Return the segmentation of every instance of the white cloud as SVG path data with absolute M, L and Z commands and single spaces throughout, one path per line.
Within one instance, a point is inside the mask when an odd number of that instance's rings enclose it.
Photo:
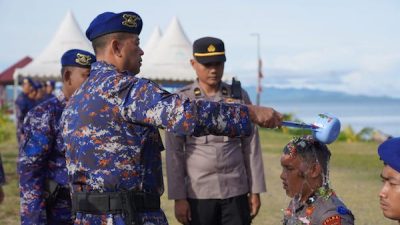
M 395 97 L 400 97 L 400 54 L 389 52 L 378 52 L 376 48 L 363 49 L 346 47 L 341 48 L 325 49 L 301 52 L 293 54 L 277 55 L 269 62 L 265 63 L 264 70 L 266 77 L 263 81 L 263 85 L 286 87 L 318 89 L 333 91 L 339 91 L 354 94 L 358 94 L 374 96 L 379 96 L 383 95 Z M 256 67 L 255 63 L 243 63 L 242 71 L 247 71 L 247 74 L 254 73 Z M 245 82 L 255 84 L 256 79 L 250 81 L 244 79 Z M 244 73 L 243 78 L 248 75 Z

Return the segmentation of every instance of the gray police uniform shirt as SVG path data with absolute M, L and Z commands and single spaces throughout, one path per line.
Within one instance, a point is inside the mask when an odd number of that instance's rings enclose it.
M 169 199 L 184 199 L 188 198 L 197 199 L 224 199 L 250 193 L 257 193 L 266 192 L 266 188 L 264 174 L 264 168 L 262 158 L 260 141 L 257 127 L 253 126 L 253 131 L 251 136 L 244 138 L 232 138 L 224 136 L 217 136 L 211 135 L 199 137 L 189 136 L 180 136 L 173 133 L 166 132 L 165 139 L 168 186 L 168 195 Z M 204 99 L 209 101 L 222 102 L 232 102 L 246 104 L 251 104 L 248 94 L 242 89 L 242 99 L 235 99 L 231 98 L 231 86 L 221 81 L 219 92 L 214 97 L 208 97 L 204 95 L 200 88 L 197 80 L 192 84 L 188 85 L 177 92 L 182 98 L 198 99 Z
M 354 217 L 352 213 L 345 205 L 337 196 L 333 191 L 328 197 L 318 196 L 313 196 L 308 199 L 305 204 L 296 204 L 294 200 L 291 201 L 288 208 L 285 210 L 284 214 L 283 225 L 296 225 L 300 224 L 315 225 L 354 225 Z

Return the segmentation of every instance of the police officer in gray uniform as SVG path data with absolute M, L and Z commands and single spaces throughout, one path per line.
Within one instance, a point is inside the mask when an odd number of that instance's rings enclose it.
M 350 210 L 343 203 L 329 186 L 329 177 L 328 166 L 331 154 L 326 145 L 314 139 L 311 135 L 292 139 L 285 147 L 281 159 L 282 171 L 281 175 L 282 183 L 287 195 L 292 198 L 287 209 L 284 210 L 284 214 L 283 225 L 290 225 L 307 224 L 312 225 L 354 225 L 354 217 Z
M 183 224 L 200 224 L 205 225 L 220 224 L 239 225 L 250 224 L 252 218 L 256 216 L 260 207 L 260 200 L 259 193 L 266 191 L 264 172 L 258 130 L 255 125 L 251 137 L 241 138 L 235 138 L 211 135 L 199 137 L 189 136 L 182 136 L 166 132 L 166 148 L 168 184 L 168 190 L 169 198 L 175 200 L 175 213 L 177 220 Z M 198 79 L 193 83 L 179 90 L 178 94 L 183 98 L 189 98 L 193 100 L 202 100 L 231 103 L 251 104 L 248 94 L 240 87 L 240 82 L 233 80 L 232 85 L 221 81 L 223 74 L 226 59 L 223 41 L 217 38 L 205 37 L 195 41 L 193 45 L 193 58 L 190 63 L 197 73 Z

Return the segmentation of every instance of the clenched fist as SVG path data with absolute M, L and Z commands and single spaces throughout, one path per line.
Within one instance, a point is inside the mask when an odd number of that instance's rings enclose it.
M 253 123 L 257 124 L 262 127 L 269 128 L 273 128 L 280 127 L 282 122 L 283 117 L 282 114 L 269 107 L 264 107 L 252 105 L 248 105 L 249 113 L 250 118 Z

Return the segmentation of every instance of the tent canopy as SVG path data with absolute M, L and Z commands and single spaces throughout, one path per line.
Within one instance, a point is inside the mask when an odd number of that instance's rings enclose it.
M 17 69 L 14 73 L 14 80 L 17 80 L 21 77 L 30 77 L 35 79 L 44 80 L 60 80 L 61 76 L 61 67 L 60 60 L 63 53 L 68 50 L 74 48 L 81 49 L 93 52 L 91 44 L 83 34 L 74 16 L 71 11 L 68 11 L 53 38 L 44 50 L 27 66 L 21 69 Z
M 192 57 L 192 44 L 186 35 L 178 19 L 174 17 L 167 28 L 163 36 L 159 27 L 154 30 L 149 40 L 144 48 L 143 63 L 139 76 L 148 78 L 166 86 L 180 86 L 191 82 L 196 79 L 196 74 L 190 64 L 190 60 Z M 68 11 L 66 15 L 50 43 L 44 49 L 29 65 L 23 68 L 15 70 L 13 77 L 15 82 L 22 77 L 29 77 L 40 80 L 60 80 L 61 76 L 60 71 L 61 66 L 60 61 L 62 54 L 66 51 L 74 48 L 81 49 L 93 52 L 93 48 L 88 40 L 82 32 L 72 12 Z M 224 74 L 224 80 L 228 80 L 231 76 Z
M 195 72 L 189 63 L 192 51 L 191 47 L 191 43 L 183 30 L 178 18 L 174 17 L 167 28 L 164 35 L 162 36 L 158 28 L 155 29 L 145 48 L 144 47 L 145 53 L 143 57 L 143 64 L 139 76 L 150 79 L 162 84 L 175 83 L 187 83 L 193 81 L 196 77 Z
M 17 62 L 11 66 L 9 67 L 1 73 L 0 74 L 0 85 L 12 85 L 14 81 L 13 80 L 13 75 L 16 69 L 25 67 L 26 66 L 32 61 L 32 58 L 28 56 L 25 56 L 25 57 L 21 59 Z

